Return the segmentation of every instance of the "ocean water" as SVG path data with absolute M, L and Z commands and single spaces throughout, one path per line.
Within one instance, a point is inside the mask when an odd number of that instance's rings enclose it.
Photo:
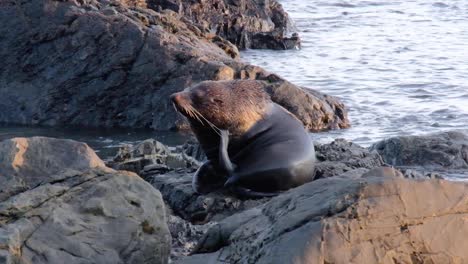
M 326 142 L 338 137 L 345 138 L 365 146 L 384 138 L 401 135 L 416 135 L 447 130 L 468 128 L 468 0 L 453 0 L 441 2 L 427 0 L 369 1 L 351 0 L 347 1 L 327 0 L 306 1 L 302 0 L 280 0 L 285 10 L 289 13 L 302 40 L 301 50 L 274 51 L 268 50 L 249 50 L 242 52 L 241 56 L 244 61 L 260 66 L 285 78 L 295 84 L 315 89 L 325 93 L 339 97 L 348 107 L 352 128 L 344 130 L 313 134 L 316 140 Z

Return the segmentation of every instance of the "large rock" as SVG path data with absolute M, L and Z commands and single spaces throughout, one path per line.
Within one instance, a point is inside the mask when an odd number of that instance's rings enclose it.
M 387 139 L 374 144 L 371 148 L 379 153 L 387 163 L 396 166 L 416 166 L 423 167 L 427 169 L 468 169 L 468 133 L 460 131 L 451 131 L 421 136 L 400 136 Z
M 317 159 L 316 172 L 315 179 L 340 176 L 344 173 L 355 173 L 358 177 L 364 172 L 370 169 L 376 168 L 385 165 L 380 155 L 375 151 L 371 151 L 358 145 L 343 139 L 337 139 L 332 142 L 327 144 L 315 144 Z
M 348 128 L 350 125 L 347 115 L 347 111 L 344 105 L 334 97 L 326 95 L 314 90 L 305 88 L 301 89 L 294 85 L 286 81 L 281 80 L 278 76 L 272 74 L 262 78 L 268 80 L 265 89 L 270 95 L 273 101 L 283 106 L 302 121 L 306 129 L 314 132 L 332 129 Z
M 170 251 L 171 237 L 167 226 L 164 205 L 160 193 L 149 184 L 133 173 L 115 171 L 106 167 L 103 163 L 87 145 L 79 142 L 36 137 L 37 138 L 17 138 L 0 142 L 0 263 L 156 263 L 167 263 Z
M 234 1 L 217 0 L 199 1 L 169 0 L 148 0 L 148 6 L 154 10 L 169 9 L 181 14 L 202 29 L 211 32 L 228 40 L 243 49 L 250 48 L 289 49 L 299 46 L 301 40 L 287 37 L 288 33 L 293 29 L 288 15 L 277 1 L 273 0 L 265 1 L 246 0 Z
M 315 131 L 347 127 L 349 123 L 344 105 L 337 99 L 312 91 L 306 91 L 256 67 L 244 64 L 234 58 L 239 55 L 232 44 L 218 36 L 214 37 L 195 26 L 181 15 L 169 10 L 158 12 L 145 7 L 147 3 L 142 0 L 126 1 L 91 0 L 87 1 L 57 1 L 53 0 L 19 1 L 6 0 L 0 3 L 0 75 L 0 122 L 18 124 L 59 126 L 64 125 L 77 125 L 93 127 L 118 127 L 151 128 L 161 130 L 186 127 L 173 109 L 169 95 L 204 80 L 259 79 L 270 84 L 268 90 L 274 99 L 300 118 L 308 129 Z
M 374 263 L 468 263 L 467 239 L 468 233 L 468 183 L 459 183 L 442 180 L 430 180 L 418 181 L 389 176 L 385 177 L 377 177 L 369 174 L 364 178 L 354 180 L 339 178 L 330 178 L 314 181 L 275 198 L 263 205 L 227 218 L 211 228 L 198 245 L 197 254 L 186 258 L 177 263 L 283 263 L 333 263 L 340 264 L 357 263 L 361 264 Z

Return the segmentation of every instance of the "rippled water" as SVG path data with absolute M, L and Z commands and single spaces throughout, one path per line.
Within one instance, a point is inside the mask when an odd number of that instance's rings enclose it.
M 285 51 L 249 50 L 242 53 L 242 59 L 278 74 L 296 84 L 316 89 L 325 93 L 337 96 L 349 107 L 349 115 L 353 128 L 345 130 L 322 133 L 313 135 L 321 141 L 328 141 L 333 138 L 343 137 L 364 145 L 368 145 L 380 139 L 397 135 L 420 134 L 468 127 L 468 0 L 439 2 L 426 0 L 402 1 L 347 1 L 325 0 L 310 1 L 296 0 L 280 0 L 294 21 L 302 39 L 302 49 Z

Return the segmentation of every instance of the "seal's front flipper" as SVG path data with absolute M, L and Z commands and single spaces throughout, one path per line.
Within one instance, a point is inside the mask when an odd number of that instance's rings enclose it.
M 235 169 L 230 159 L 228 153 L 229 135 L 229 131 L 227 130 L 220 130 L 221 137 L 219 151 L 219 162 L 221 167 L 225 169 L 229 177 L 230 179 Z
M 192 187 L 195 192 L 199 194 L 205 194 L 214 191 L 223 187 L 224 179 L 223 175 L 222 175 L 214 169 L 210 161 L 207 161 L 197 170 L 193 176 L 192 181 Z

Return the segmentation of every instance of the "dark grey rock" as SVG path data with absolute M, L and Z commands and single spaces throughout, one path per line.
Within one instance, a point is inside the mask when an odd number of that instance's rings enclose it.
M 73 141 L 47 138 L 17 138 L 0 142 L 0 188 L 1 192 L 0 205 L 0 260 L 7 264 L 38 263 L 56 264 L 69 263 L 168 263 L 171 243 L 171 238 L 166 221 L 165 208 L 160 192 L 135 174 L 129 172 L 115 171 L 107 167 L 86 144 Z
M 384 165 L 383 160 L 377 152 L 369 150 L 351 142 L 349 142 L 343 139 L 338 139 L 328 144 L 315 144 L 317 158 L 318 162 L 316 166 L 316 179 L 342 175 L 343 173 L 352 171 L 356 169 L 359 169 L 356 176 L 360 176 L 361 172 L 366 172 L 361 169 L 373 169 Z
M 374 144 L 370 149 L 378 152 L 383 158 L 385 162 L 393 166 L 422 167 L 426 169 L 468 169 L 468 135 L 464 132 L 456 131 L 445 132 L 420 136 L 402 136 L 386 139 Z
M 237 1 L 209 0 L 201 2 L 195 1 L 171 0 L 148 0 L 148 7 L 157 10 L 168 9 L 178 13 L 188 19 L 191 23 L 195 24 L 200 31 L 206 31 L 226 39 L 241 49 L 252 48 L 287 49 L 294 48 L 300 44 L 300 38 L 288 38 L 288 34 L 292 29 L 292 25 L 287 13 L 283 9 L 281 5 L 275 0 L 265 1 L 243 0 Z

